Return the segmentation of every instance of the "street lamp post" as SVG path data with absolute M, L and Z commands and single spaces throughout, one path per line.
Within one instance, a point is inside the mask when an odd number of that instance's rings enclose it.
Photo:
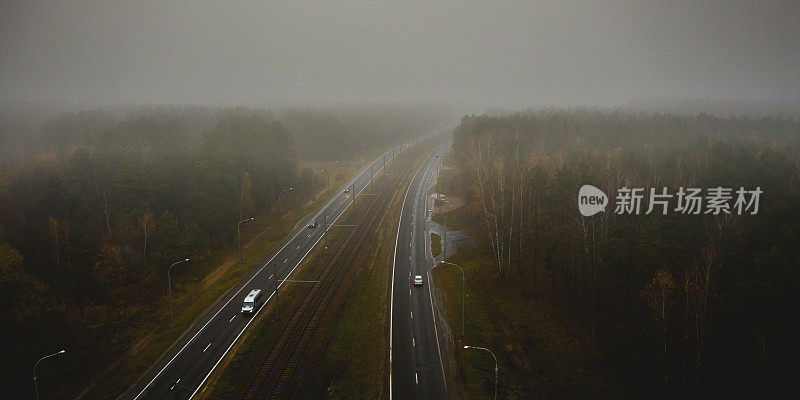
M 170 275 L 171 271 L 171 268 L 178 264 L 189 261 L 189 257 L 185 259 L 174 263 L 168 268 L 168 284 L 170 304 L 171 323 L 173 335 L 175 331 L 174 326 L 174 316 L 172 300 L 171 287 L 171 279 Z
M 289 191 L 290 191 L 294 188 L 290 187 L 286 189 L 284 189 L 279 193 L 278 198 L 278 213 L 279 218 L 278 222 L 280 223 L 281 234 L 283 234 L 284 228 L 283 229 L 282 219 L 280 215 L 280 213 L 282 210 L 281 196 L 284 192 Z
M 35 392 L 36 400 L 40 399 L 39 398 L 38 391 L 38 385 L 36 371 L 38 364 L 38 363 L 47 358 L 66 353 L 65 352 L 65 350 L 61 350 L 57 352 L 43 357 L 38 360 L 37 361 L 34 366 L 33 377 Z
M 442 264 L 448 264 L 457 267 L 461 273 L 462 277 L 462 306 L 461 331 L 462 341 L 464 336 L 465 308 L 465 277 L 464 272 L 462 268 L 456 264 L 445 261 L 441 261 L 432 268 L 432 269 Z
M 242 220 L 237 224 L 237 235 L 238 249 L 239 257 L 240 271 L 240 275 L 243 271 L 243 260 L 241 243 L 240 236 L 240 229 L 241 223 L 249 221 L 253 221 L 254 219 L 252 216 L 251 218 Z
M 493 352 L 487 348 L 475 346 L 470 346 L 466 345 L 465 344 L 464 349 L 475 349 L 482 350 L 486 351 L 490 353 L 494 359 L 495 363 L 495 382 L 494 399 L 496 400 L 497 398 L 498 376 L 498 372 L 499 372 L 497 359 Z
M 279 211 L 282 211 L 281 196 L 284 192 L 289 191 L 290 191 L 294 188 L 290 187 L 285 189 L 284 189 L 279 193 L 278 200 L 278 207 Z
M 333 180 L 335 182 L 336 177 L 335 170 L 339 162 L 339 160 L 335 160 L 331 168 L 329 176 L 329 187 L 331 184 L 331 180 Z

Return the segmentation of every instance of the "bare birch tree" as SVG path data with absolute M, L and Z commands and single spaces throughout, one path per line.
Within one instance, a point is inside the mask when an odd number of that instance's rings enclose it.
M 662 341 L 663 347 L 663 363 L 664 385 L 665 394 L 669 393 L 668 384 L 668 370 L 667 366 L 668 344 L 668 323 L 670 300 L 671 295 L 675 288 L 675 284 L 669 269 L 665 267 L 657 271 L 650 284 L 643 290 L 642 294 L 647 298 L 650 311 L 656 321 Z

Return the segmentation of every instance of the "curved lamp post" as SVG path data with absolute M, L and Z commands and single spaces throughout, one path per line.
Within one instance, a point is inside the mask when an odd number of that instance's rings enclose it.
M 475 349 L 482 350 L 486 351 L 490 353 L 494 359 L 495 363 L 495 384 L 494 399 L 496 400 L 497 398 L 498 373 L 498 364 L 497 359 L 493 352 L 487 348 L 475 346 L 469 346 L 465 345 L 463 349 Z
M 65 353 L 65 349 L 60 351 L 49 355 L 47 355 L 39 359 L 34 365 L 33 378 L 35 390 L 35 395 L 37 400 L 39 399 L 38 390 L 38 385 L 36 371 L 38 364 L 38 363 L 47 358 L 48 358 Z
M 281 195 L 285 192 L 290 191 L 294 188 L 293 187 L 289 187 L 289 188 L 284 189 L 279 193 L 278 198 L 278 206 L 279 222 L 281 222 L 282 218 L 280 217 L 280 213 L 282 210 Z M 282 223 L 280 224 L 281 234 L 283 234 L 284 230 L 283 224 Z
M 240 235 L 240 229 L 241 223 L 245 222 L 252 221 L 255 219 L 251 217 L 252 218 L 242 220 L 238 222 L 237 229 L 237 234 L 238 250 L 239 254 L 240 274 L 241 274 L 243 270 L 243 261 L 241 244 Z
M 284 192 L 289 191 L 290 191 L 294 188 L 293 187 L 289 187 L 289 188 L 284 189 L 279 193 L 278 200 L 278 205 L 279 211 L 282 211 L 281 196 Z
M 174 325 L 174 315 L 172 302 L 171 285 L 171 277 L 170 279 L 171 268 L 178 264 L 189 261 L 189 257 L 185 259 L 174 263 L 168 268 L 168 282 L 169 292 L 170 306 L 171 322 L 172 330 L 173 334 L 175 332 Z

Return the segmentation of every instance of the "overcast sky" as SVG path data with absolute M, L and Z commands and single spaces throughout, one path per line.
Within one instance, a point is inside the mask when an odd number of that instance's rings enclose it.
M 0 0 L 0 99 L 4 101 L 54 101 L 90 104 L 127 103 L 162 104 L 261 104 L 313 102 L 418 101 L 519 108 L 546 105 L 616 105 L 633 98 L 660 96 L 729 98 L 777 101 L 800 101 L 800 1 L 749 0 L 533 1 L 340 1 L 336 0 L 240 1 L 62 1 L 22 2 Z

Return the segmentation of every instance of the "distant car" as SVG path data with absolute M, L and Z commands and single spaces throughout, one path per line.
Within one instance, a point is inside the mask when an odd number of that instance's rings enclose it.
M 308 223 L 307 227 L 310 228 L 316 228 L 317 226 L 317 222 L 316 220 L 312 220 L 312 221 Z
M 262 305 L 263 301 L 262 291 L 259 289 L 254 289 L 246 296 L 241 310 L 242 314 L 246 315 L 255 313 Z
M 422 286 L 423 284 L 423 279 L 421 275 L 416 275 L 414 278 L 414 285 L 417 286 Z
M 343 193 L 350 193 L 350 189 L 345 189 L 344 188 Z

